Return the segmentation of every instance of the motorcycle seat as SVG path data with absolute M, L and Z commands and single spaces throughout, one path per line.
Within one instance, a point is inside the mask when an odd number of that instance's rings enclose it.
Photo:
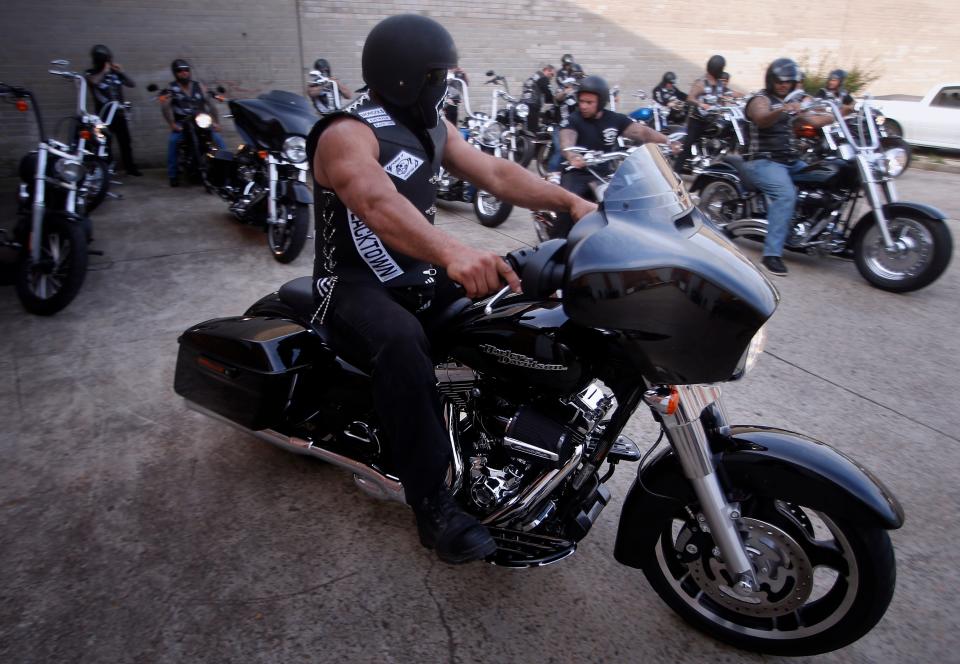
M 724 157 L 723 161 L 727 163 L 734 168 L 744 188 L 749 191 L 757 191 L 757 187 L 750 176 L 744 160 L 742 157 L 735 155 L 728 155 Z
M 321 340 L 330 347 L 331 344 L 331 333 L 325 327 L 311 322 L 317 309 L 313 293 L 312 276 L 305 276 L 287 282 L 281 286 L 278 292 L 279 299 L 293 309 L 298 321 L 318 334 Z

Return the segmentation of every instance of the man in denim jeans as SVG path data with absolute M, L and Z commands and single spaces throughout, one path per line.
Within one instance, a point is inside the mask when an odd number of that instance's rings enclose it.
M 190 64 L 182 59 L 175 59 L 170 66 L 176 80 L 170 83 L 164 97 L 162 112 L 171 130 L 168 142 L 168 175 L 171 187 L 179 186 L 177 156 L 177 146 L 183 135 L 183 123 L 198 113 L 206 112 L 212 117 L 211 135 L 218 148 L 225 149 L 225 145 L 219 134 L 219 118 L 216 107 L 209 99 L 209 93 L 205 85 L 192 79 Z
M 787 269 L 782 260 L 782 252 L 787 239 L 796 201 L 796 189 L 791 176 L 806 166 L 792 148 L 792 125 L 801 107 L 798 101 L 785 101 L 801 80 L 801 71 L 793 59 L 781 58 L 772 62 L 766 71 L 766 88 L 749 100 L 746 109 L 746 116 L 751 122 L 750 152 L 745 156 L 749 173 L 756 185 L 765 194 L 767 205 L 767 233 L 764 244 L 762 264 L 771 274 L 786 277 Z M 832 116 L 804 115 L 803 120 L 818 127 L 832 122 Z

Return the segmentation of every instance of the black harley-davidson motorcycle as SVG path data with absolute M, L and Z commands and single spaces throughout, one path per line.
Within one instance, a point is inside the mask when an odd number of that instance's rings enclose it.
M 308 165 L 305 139 L 317 120 L 315 110 L 307 99 L 293 93 L 275 90 L 252 99 L 229 100 L 229 107 L 237 130 L 244 142 L 234 154 L 226 150 L 211 150 L 206 157 L 208 183 L 219 195 L 230 203 L 230 210 L 240 222 L 264 227 L 272 255 L 280 263 L 288 263 L 296 259 L 303 249 L 311 223 L 310 208 L 314 198 L 307 184 Z
M 792 177 L 798 188 L 797 202 L 785 248 L 791 251 L 853 259 L 861 275 L 874 287 L 893 292 L 910 292 L 931 284 L 946 270 L 952 254 L 953 242 L 942 212 L 928 205 L 899 200 L 893 178 L 891 160 L 882 148 L 874 114 L 870 112 L 869 101 L 864 101 L 863 134 L 854 134 L 835 103 L 828 100 L 817 100 L 805 106 L 807 110 L 823 109 L 833 114 L 836 121 L 823 132 L 830 149 L 826 155 L 813 161 Z M 729 156 L 721 161 L 700 170 L 690 189 L 698 193 L 700 209 L 729 236 L 763 241 L 767 232 L 766 199 L 752 182 L 741 158 Z M 857 204 L 864 197 L 870 209 L 857 220 L 853 219 Z
M 177 145 L 177 156 L 178 172 L 182 174 L 190 181 L 196 184 L 202 184 L 209 190 L 206 155 L 217 148 L 213 135 L 213 117 L 202 108 L 195 105 L 184 109 L 185 115 L 177 118 L 177 122 L 182 126 L 182 138 Z M 146 90 L 157 93 L 155 100 L 164 104 L 172 94 L 170 87 L 161 89 L 155 84 L 149 84 Z M 217 101 L 224 101 L 225 87 L 219 86 L 214 90 L 207 91 L 209 97 Z
M 448 482 L 461 505 L 488 526 L 498 546 L 489 563 L 527 568 L 556 562 L 573 553 L 612 498 L 605 484 L 617 464 L 639 462 L 637 479 L 624 502 L 614 555 L 622 564 L 641 569 L 657 593 L 687 621 L 715 637 L 743 648 L 781 654 L 814 654 L 839 648 L 865 635 L 883 616 L 894 591 L 895 563 L 888 531 L 903 525 L 903 510 L 888 490 L 863 467 L 820 441 L 777 428 L 730 424 L 721 401 L 721 383 L 742 378 L 756 362 L 764 343 L 764 325 L 777 307 L 778 295 L 767 279 L 704 219 L 656 147 L 642 146 L 625 161 L 609 184 L 601 210 L 580 220 L 568 237 L 507 255 L 523 282 L 522 296 L 505 290 L 480 302 L 461 299 L 423 323 L 430 339 L 452 456 Z M 174 387 L 190 406 L 286 449 L 328 461 L 350 471 L 361 488 L 379 497 L 403 500 L 403 489 L 391 467 L 390 440 L 380 434 L 369 391 L 370 377 L 347 361 L 317 318 L 310 277 L 302 277 L 257 301 L 241 316 L 210 320 L 187 329 L 180 338 Z M 667 446 L 655 445 L 642 458 L 636 445 L 620 434 L 633 412 L 643 404 L 661 425 Z

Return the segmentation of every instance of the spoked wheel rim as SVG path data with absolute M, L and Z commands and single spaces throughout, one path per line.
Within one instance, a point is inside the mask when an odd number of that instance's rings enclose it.
M 277 206 L 277 218 L 285 220 L 285 223 L 279 223 L 269 224 L 268 229 L 268 236 L 271 251 L 275 254 L 280 255 L 285 253 L 289 248 L 293 239 L 293 234 L 295 223 L 295 209 L 291 206 L 282 204 Z
M 482 191 L 477 191 L 477 206 L 481 213 L 486 216 L 493 216 L 498 212 L 501 206 L 501 201 L 490 193 Z
M 917 220 L 906 218 L 896 218 L 888 220 L 887 225 L 895 246 L 892 250 L 886 248 L 880 228 L 875 224 L 867 230 L 863 240 L 865 264 L 869 270 L 879 277 L 891 281 L 901 281 L 912 278 L 922 273 L 932 261 L 934 253 L 934 238 L 930 230 Z
M 41 256 L 38 262 L 30 264 L 27 282 L 30 290 L 38 299 L 49 300 L 56 296 L 63 288 L 69 275 L 70 264 L 73 254 L 73 248 L 69 238 L 55 232 L 50 232 L 45 235 L 41 249 Z
M 735 188 L 724 182 L 716 182 L 708 186 L 709 191 L 702 196 L 698 206 L 702 212 L 718 226 L 723 228 L 736 219 L 730 212 L 728 202 L 737 200 L 739 196 Z
M 739 519 L 738 526 L 761 590 L 746 596 L 739 596 L 729 587 L 731 579 L 716 549 L 696 552 L 697 557 L 688 563 L 680 559 L 685 555 L 689 560 L 689 547 L 702 540 L 689 524 L 677 518 L 661 536 L 656 549 L 656 561 L 664 578 L 679 598 L 702 617 L 718 626 L 745 636 L 767 640 L 796 640 L 820 634 L 839 622 L 850 610 L 859 591 L 859 569 L 851 545 L 839 527 L 823 513 L 781 501 L 774 501 L 765 511 Z

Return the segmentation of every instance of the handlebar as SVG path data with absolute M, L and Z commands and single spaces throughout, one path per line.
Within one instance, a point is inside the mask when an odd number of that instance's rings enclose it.
M 565 247 L 567 241 L 563 239 L 553 239 L 545 242 L 536 247 L 518 249 L 508 253 L 504 258 L 520 278 L 523 292 L 534 297 L 545 297 L 555 292 L 563 286 L 566 266 L 563 257 L 562 251 Z M 493 299 L 488 306 L 494 304 Z

